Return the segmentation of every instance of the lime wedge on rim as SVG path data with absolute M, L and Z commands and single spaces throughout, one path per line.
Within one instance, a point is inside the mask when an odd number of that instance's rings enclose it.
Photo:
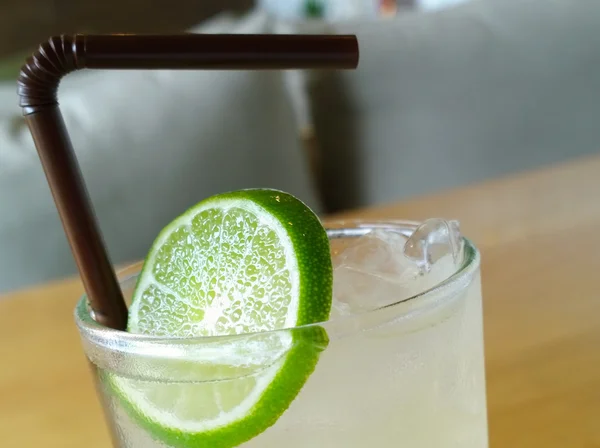
M 301 201 L 281 191 L 255 189 L 221 194 L 202 201 L 169 224 L 159 235 L 146 259 L 135 290 L 129 312 L 128 332 L 181 338 L 246 334 L 285 329 L 326 321 L 332 304 L 332 271 L 329 242 L 326 232 L 316 215 Z M 234 447 L 253 438 L 275 423 L 290 405 L 314 369 L 327 340 L 325 331 L 319 325 L 306 328 L 255 335 L 231 339 L 234 348 L 218 351 L 198 350 L 181 364 L 181 377 L 188 375 L 195 380 L 174 382 L 149 382 L 110 374 L 107 380 L 132 418 L 155 438 L 173 447 Z M 230 379 L 220 381 L 211 379 L 210 370 L 214 372 L 228 372 Z

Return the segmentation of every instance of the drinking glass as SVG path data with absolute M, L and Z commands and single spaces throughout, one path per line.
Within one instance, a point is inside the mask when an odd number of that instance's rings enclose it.
M 99 393 L 116 446 L 129 448 L 188 447 L 185 437 L 169 436 L 157 431 L 152 418 L 146 418 L 139 409 L 153 408 L 146 397 L 162 396 L 160 403 L 169 403 L 168 397 L 173 396 L 172 405 L 156 406 L 153 411 L 164 416 L 176 412 L 177 396 L 210 396 L 209 388 L 243 387 L 244 382 L 256 383 L 269 378 L 277 361 L 286 350 L 297 349 L 318 357 L 315 367 L 291 404 L 269 428 L 250 438 L 237 446 L 266 448 L 331 447 L 484 448 L 488 446 L 485 388 L 480 259 L 478 251 L 468 239 L 462 237 L 463 257 L 450 276 L 427 286 L 425 290 L 411 290 L 412 283 L 385 277 L 364 279 L 365 272 L 346 270 L 342 280 L 337 268 L 334 272 L 334 302 L 331 320 L 319 324 L 262 333 L 180 339 L 147 336 L 108 329 L 95 322 L 85 296 L 77 305 L 75 313 L 85 352 L 92 365 Z M 347 221 L 333 224 L 328 230 L 334 262 L 369 232 L 385 230 L 408 238 L 417 226 L 412 222 L 370 223 Z M 126 298 L 130 298 L 135 286 L 139 266 L 130 269 L 122 276 L 121 287 Z M 228 366 L 221 354 L 242 353 L 252 361 L 242 366 Z M 198 412 L 204 415 L 218 414 L 210 402 L 198 406 Z M 382 295 L 399 298 L 388 303 L 380 300 Z M 344 284 L 340 294 L 338 285 L 341 280 Z

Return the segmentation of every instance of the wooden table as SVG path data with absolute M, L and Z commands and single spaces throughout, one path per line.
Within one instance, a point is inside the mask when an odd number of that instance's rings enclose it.
M 600 448 L 600 156 L 578 160 L 572 163 L 402 203 L 354 213 L 363 218 L 395 218 L 420 219 L 435 216 L 461 219 L 465 233 L 475 240 L 482 251 L 490 435 L 492 448 Z M 72 318 L 72 310 L 82 290 L 77 280 L 69 280 L 13 294 L 0 301 L 0 434 L 2 447 L 108 447 L 109 443 Z

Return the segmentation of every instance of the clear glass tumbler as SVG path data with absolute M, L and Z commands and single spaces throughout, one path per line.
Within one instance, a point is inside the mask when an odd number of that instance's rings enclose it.
M 464 258 L 451 275 L 423 291 L 384 306 L 360 307 L 361 311 L 333 315 L 329 321 L 320 324 L 262 333 L 204 338 L 178 339 L 159 338 L 117 331 L 103 327 L 93 320 L 85 296 L 78 305 L 75 314 L 85 352 L 93 367 L 99 392 L 112 433 L 115 446 L 132 448 L 237 446 L 266 448 L 333 447 L 484 448 L 488 447 L 479 253 L 469 240 L 463 238 Z M 284 351 L 293 349 L 318 358 L 314 366 L 298 365 L 308 372 L 299 392 L 286 410 L 257 433 L 257 427 L 249 427 L 230 438 L 236 445 L 226 445 L 207 439 L 201 443 L 185 437 L 185 432 L 160 430 L 155 421 L 169 421 L 170 415 L 183 415 L 177 408 L 180 397 L 204 397 L 216 388 L 242 388 L 268 380 Z M 333 257 L 366 232 L 382 227 L 408 236 L 415 230 L 414 223 L 375 224 L 344 222 L 345 228 L 329 229 Z M 127 274 L 122 281 L 123 293 L 130 298 L 137 276 Z M 224 353 L 247 357 L 251 362 L 230 367 Z M 204 415 L 219 415 L 214 403 L 205 402 L 196 409 Z M 375 300 L 380 288 L 361 290 L 366 305 Z

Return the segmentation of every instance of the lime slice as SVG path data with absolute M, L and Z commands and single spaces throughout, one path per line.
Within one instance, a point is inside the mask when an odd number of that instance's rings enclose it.
M 214 196 L 194 206 L 166 227 L 157 238 L 144 264 L 130 307 L 128 328 L 130 332 L 177 337 L 216 336 L 263 332 L 252 337 L 215 339 L 215 346 L 191 347 L 185 362 L 165 369 L 177 372 L 178 381 L 150 382 L 113 375 L 108 379 L 131 416 L 157 439 L 176 447 L 234 447 L 256 436 L 275 423 L 290 405 L 315 367 L 320 353 L 327 344 L 326 334 L 320 326 L 276 332 L 272 331 L 325 321 L 329 315 L 332 298 L 332 270 L 328 237 L 319 220 L 309 208 L 291 195 L 276 190 L 244 190 Z

